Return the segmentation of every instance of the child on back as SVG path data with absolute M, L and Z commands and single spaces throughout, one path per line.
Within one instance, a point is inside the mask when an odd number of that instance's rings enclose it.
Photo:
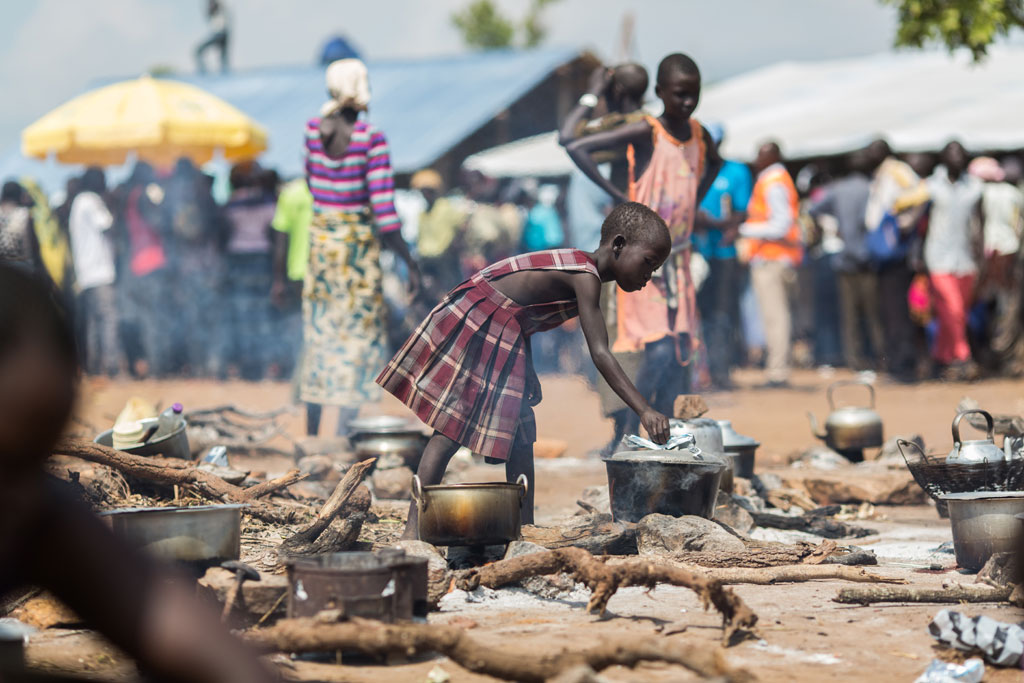
M 490 461 L 505 461 L 507 481 L 514 481 L 523 473 L 533 483 L 533 445 L 537 435 L 532 407 L 541 401 L 540 385 L 530 358 L 530 335 L 555 327 L 578 315 L 595 365 L 613 389 L 637 415 L 651 437 L 660 444 L 668 440 L 668 418 L 650 407 L 612 356 L 599 303 L 602 282 L 615 281 L 624 291 L 640 291 L 669 255 L 671 241 L 666 223 L 654 212 L 640 203 L 628 202 L 616 207 L 603 223 L 599 248 L 592 254 L 575 249 L 558 249 L 524 254 L 491 265 L 451 291 L 426 318 L 377 378 L 377 382 L 413 410 L 434 432 L 425 449 L 417 472 L 424 486 L 439 484 L 452 454 L 462 445 L 485 456 Z M 533 485 L 523 500 L 523 522 L 533 523 Z M 404 537 L 417 537 L 417 512 L 413 504 Z

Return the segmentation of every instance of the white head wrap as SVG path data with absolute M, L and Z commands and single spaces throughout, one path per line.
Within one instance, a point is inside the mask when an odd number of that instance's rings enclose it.
M 325 79 L 327 88 L 332 98 L 321 107 L 321 116 L 327 116 L 340 109 L 349 108 L 359 111 L 367 110 L 370 100 L 370 91 L 367 70 L 365 64 L 359 59 L 350 58 L 334 61 L 327 67 Z

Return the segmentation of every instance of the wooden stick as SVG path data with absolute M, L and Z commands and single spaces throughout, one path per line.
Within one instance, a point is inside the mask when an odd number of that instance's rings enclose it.
M 705 677 L 719 676 L 728 681 L 748 681 L 754 678 L 745 670 L 733 670 L 725 663 L 722 649 L 702 645 L 647 637 L 618 637 L 582 649 L 564 650 L 549 654 L 540 654 L 533 648 L 518 648 L 508 643 L 499 648 L 477 642 L 460 629 L 450 626 L 430 624 L 386 624 L 362 619 L 338 623 L 324 623 L 314 618 L 282 620 L 270 628 L 250 631 L 242 635 L 248 642 L 262 649 L 286 652 L 314 652 L 338 650 L 354 650 L 381 657 L 396 655 L 404 657 L 431 652 L 443 654 L 469 671 L 507 680 L 538 682 L 550 679 L 567 669 L 584 664 L 597 671 L 616 665 L 632 667 L 641 662 L 655 661 L 681 665 Z
M 706 608 L 712 605 L 723 615 L 723 639 L 727 644 L 734 632 L 742 629 L 752 629 L 758 617 L 737 595 L 707 574 L 680 567 L 635 560 L 610 566 L 583 549 L 568 547 L 506 559 L 457 574 L 456 587 L 469 591 L 481 585 L 492 588 L 503 586 L 534 576 L 566 572 L 572 574 L 576 580 L 588 586 L 592 592 L 587 609 L 603 614 L 609 600 L 620 587 L 635 586 L 653 587 L 660 583 L 686 587 L 697 593 Z
M 355 491 L 377 459 L 371 458 L 352 465 L 338 484 L 313 521 L 308 524 L 282 543 L 282 548 L 287 549 L 305 546 L 313 542 L 329 525 Z
M 840 590 L 834 602 L 865 605 L 884 602 L 935 603 L 969 603 L 1006 602 L 1010 597 L 1013 587 L 993 587 L 985 585 L 955 585 L 938 588 L 923 588 L 915 587 L 899 588 L 883 587 L 861 588 L 845 588 Z
M 722 568 L 710 570 L 699 570 L 724 585 L 745 584 L 766 585 L 778 583 L 790 583 L 832 579 L 854 582 L 895 584 L 908 583 L 903 579 L 886 577 L 870 573 L 855 566 L 831 565 L 795 565 L 752 569 L 744 568 Z
M 254 500 L 289 486 L 308 477 L 310 473 L 302 474 L 298 468 L 293 468 L 284 475 L 280 477 L 260 483 L 248 488 L 243 489 L 242 496 L 248 500 Z

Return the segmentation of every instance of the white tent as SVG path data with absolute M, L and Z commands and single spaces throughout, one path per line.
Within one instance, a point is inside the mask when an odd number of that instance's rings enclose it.
M 846 59 L 777 63 L 705 87 L 697 113 L 699 120 L 722 123 L 727 131 L 722 153 L 729 158 L 751 160 L 762 142 L 774 138 L 790 159 L 837 154 L 858 148 L 883 135 L 898 150 L 936 150 L 955 137 L 972 150 L 1024 149 L 1024 47 L 1002 46 L 991 49 L 987 60 L 974 65 L 968 55 L 939 52 L 901 52 Z M 557 144 L 557 133 L 551 132 L 486 150 L 466 159 L 465 165 L 496 177 L 531 175 L 568 175 L 573 163 Z

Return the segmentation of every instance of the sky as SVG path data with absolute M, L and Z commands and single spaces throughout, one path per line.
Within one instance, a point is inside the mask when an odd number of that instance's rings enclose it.
M 612 62 L 620 60 L 622 17 L 631 13 L 635 20 L 635 50 L 630 56 L 653 68 L 663 55 L 682 50 L 696 59 L 707 82 L 786 59 L 809 60 L 864 55 L 889 50 L 895 30 L 895 11 L 876 0 L 562 0 L 544 12 L 549 44 L 583 47 Z M 192 51 L 205 33 L 204 0 L 0 0 L 0 92 L 5 96 L 0 112 L 0 153 L 16 144 L 21 129 L 54 107 L 87 89 L 97 79 L 138 75 L 155 66 L 167 66 L 186 73 L 194 69 Z M 348 36 L 368 60 L 458 53 L 465 50 L 449 16 L 470 0 L 227 0 L 232 19 L 231 61 L 234 68 L 313 63 L 326 36 L 339 32 Z M 501 9 L 512 16 L 521 18 L 530 0 L 495 0 Z

